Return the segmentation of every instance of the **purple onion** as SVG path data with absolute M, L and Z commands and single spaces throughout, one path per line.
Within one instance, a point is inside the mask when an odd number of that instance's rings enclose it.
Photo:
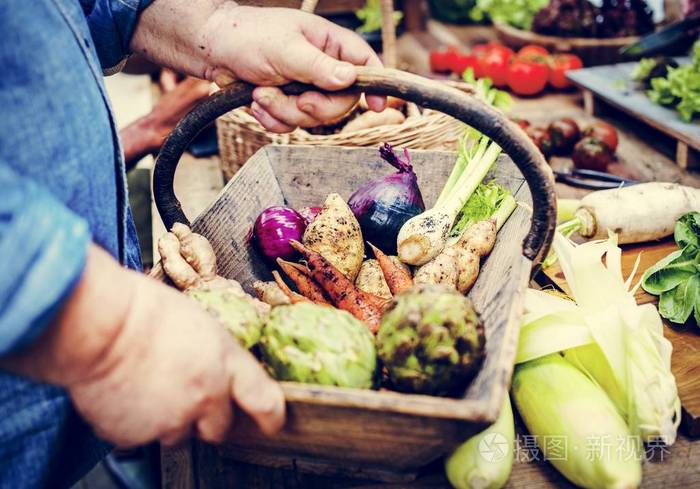
M 396 240 L 400 229 L 406 221 L 424 211 L 425 207 L 413 168 L 408 150 L 404 149 L 404 160 L 397 156 L 390 145 L 385 143 L 379 150 L 381 158 L 396 168 L 398 172 L 369 182 L 357 190 L 349 197 L 348 204 L 358 220 L 365 240 L 370 242 L 388 254 L 396 254 Z
M 308 226 L 316 217 L 321 211 L 323 207 L 319 207 L 313 206 L 315 207 L 304 207 L 298 210 L 299 213 L 305 221 L 305 225 Z
M 293 249 L 289 243 L 291 239 L 301 241 L 306 225 L 304 218 L 294 209 L 283 206 L 274 206 L 263 210 L 256 220 L 253 230 L 253 239 L 260 252 L 269 260 L 274 262 L 278 257 L 287 260 L 292 260 L 297 256 L 297 252 Z

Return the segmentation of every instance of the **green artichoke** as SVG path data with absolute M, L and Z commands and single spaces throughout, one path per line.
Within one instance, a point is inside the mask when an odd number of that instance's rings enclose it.
M 450 394 L 463 387 L 466 381 L 474 375 L 483 359 L 485 342 L 483 328 L 470 300 L 450 288 L 434 285 L 419 285 L 395 297 L 383 318 L 377 337 L 378 353 L 386 368 L 392 387 L 401 391 L 437 395 Z
M 263 321 L 253 305 L 244 298 L 233 294 L 225 289 L 198 290 L 187 293 L 196 300 L 222 323 L 232 335 L 244 348 L 249 349 L 258 343 L 263 325 Z
M 372 387 L 375 376 L 377 362 L 373 336 L 365 325 L 347 312 L 310 303 L 299 303 L 292 305 L 274 307 L 269 318 L 263 329 L 260 341 L 260 347 L 263 358 L 271 373 L 275 379 L 345 387 L 364 388 Z

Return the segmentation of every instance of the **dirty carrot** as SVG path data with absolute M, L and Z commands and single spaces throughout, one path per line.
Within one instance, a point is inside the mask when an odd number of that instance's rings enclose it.
M 327 299 L 322 288 L 310 277 L 307 274 L 309 270 L 301 265 L 289 262 L 278 258 L 277 262 L 280 267 L 285 273 L 295 284 L 300 294 L 309 299 L 315 303 L 320 304 L 331 305 Z

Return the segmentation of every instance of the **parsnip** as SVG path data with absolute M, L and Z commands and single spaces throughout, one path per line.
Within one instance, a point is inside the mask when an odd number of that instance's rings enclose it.
M 272 307 L 280 305 L 286 305 L 291 304 L 291 300 L 284 293 L 276 282 L 267 282 L 257 281 L 252 285 L 259 299 Z
M 579 233 L 584 237 L 590 239 L 606 239 L 610 230 L 618 235 L 618 244 L 635 243 L 661 239 L 673 233 L 676 220 L 683 214 L 693 211 L 700 211 L 700 189 L 693 188 L 673 183 L 650 182 L 615 189 L 603 190 L 590 193 L 583 198 L 575 215 L 580 222 Z
M 364 244 L 359 224 L 354 215 L 344 200 L 337 193 L 331 193 L 327 198 L 321 211 L 317 216 L 308 226 L 305 231 L 302 242 L 307 248 L 320 254 L 349 279 L 354 282 L 362 264 L 364 256 Z
M 386 282 L 378 262 L 376 259 L 368 259 L 363 262 L 354 284 L 362 291 L 387 299 L 391 299 L 392 295 Z

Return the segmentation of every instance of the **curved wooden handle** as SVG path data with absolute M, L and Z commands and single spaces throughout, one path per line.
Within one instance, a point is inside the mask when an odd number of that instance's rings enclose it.
M 544 157 L 521 128 L 478 97 L 461 91 L 439 82 L 408 73 L 390 69 L 359 67 L 357 79 L 354 85 L 336 94 L 364 92 L 375 95 L 394 96 L 445 113 L 475 128 L 500 145 L 505 153 L 509 155 L 521 171 L 531 190 L 533 201 L 533 213 L 531 227 L 523 243 L 523 255 L 538 264 L 546 255 L 552 240 L 556 222 L 556 204 L 553 174 Z M 153 187 L 156 206 L 168 230 L 176 222 L 189 223 L 174 192 L 173 185 L 176 168 L 181 156 L 195 136 L 206 126 L 220 116 L 234 109 L 251 103 L 254 86 L 247 83 L 237 82 L 215 93 L 200 103 L 179 122 L 162 147 L 155 164 Z M 293 82 L 280 88 L 288 95 L 298 95 L 307 91 L 324 91 L 312 86 Z

